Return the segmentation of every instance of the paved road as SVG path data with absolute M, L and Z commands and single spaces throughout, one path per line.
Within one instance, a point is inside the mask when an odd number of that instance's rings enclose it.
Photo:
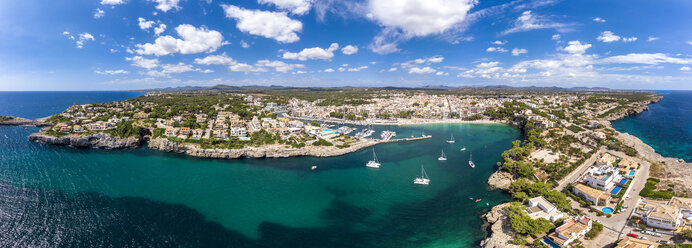
M 562 179 L 562 180 L 556 188 L 556 190 L 561 191 L 565 188 L 568 183 L 571 183 L 576 181 L 582 173 L 584 173 L 598 158 L 602 153 L 606 151 L 606 149 L 602 147 L 600 149 L 589 158 L 583 162 L 580 166 L 569 174 L 569 175 Z

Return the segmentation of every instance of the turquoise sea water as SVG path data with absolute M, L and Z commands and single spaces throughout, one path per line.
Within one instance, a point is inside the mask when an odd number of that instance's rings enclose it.
M 612 122 L 612 126 L 617 130 L 621 132 L 627 132 L 639 138 L 644 142 L 652 147 L 659 153 L 667 157 L 681 158 L 688 162 L 692 162 L 692 91 L 664 91 L 662 100 L 657 103 L 649 105 L 649 110 L 641 113 L 637 115 L 628 117 Z
M 373 156 L 370 149 L 332 158 L 313 158 L 210 160 L 154 151 L 145 148 L 111 151 L 50 146 L 29 142 L 26 136 L 39 129 L 30 127 L 0 127 L 0 230 L 0 246 L 125 247 L 438 247 L 475 247 L 485 235 L 480 216 L 494 205 L 509 200 L 502 192 L 488 190 L 486 180 L 497 167 L 501 152 L 511 147 L 511 141 L 520 138 L 519 130 L 503 125 L 446 124 L 418 126 L 377 127 L 378 131 L 388 129 L 397 131 L 399 138 L 424 133 L 433 135 L 432 139 L 415 142 L 385 144 L 374 147 L 383 166 L 378 169 L 365 168 L 365 163 Z M 422 164 L 432 181 L 429 186 L 413 185 L 412 180 L 419 175 Z M 449 159 L 444 162 L 436 161 L 442 148 Z M 472 170 L 468 165 L 470 151 L 477 166 Z M 452 132 L 457 144 L 444 143 Z M 483 198 L 480 203 L 468 198 Z M 468 149 L 464 152 L 458 151 L 463 145 Z M 309 168 L 314 165 L 319 167 L 314 172 Z

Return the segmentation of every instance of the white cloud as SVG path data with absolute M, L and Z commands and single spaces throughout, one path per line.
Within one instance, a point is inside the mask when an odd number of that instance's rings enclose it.
M 177 34 L 183 39 L 177 39 L 171 36 L 163 36 L 156 38 L 155 43 L 137 44 L 136 53 L 144 55 L 153 55 L 160 56 L 172 54 L 178 52 L 182 54 L 189 54 L 214 51 L 226 43 L 223 41 L 223 37 L 219 31 L 209 30 L 204 26 L 197 28 L 188 24 L 182 24 L 175 28 Z
M 158 4 L 157 5 L 155 8 L 161 11 L 166 12 L 167 12 L 172 9 L 179 10 L 180 8 L 179 4 L 178 6 L 180 0 L 149 0 Z
M 98 19 L 104 17 L 105 15 L 105 11 L 104 11 L 99 8 L 97 8 L 94 13 L 93 17 L 94 19 Z
M 612 42 L 618 41 L 622 38 L 619 36 L 614 34 L 613 32 L 609 31 L 603 31 L 600 36 L 597 37 L 597 39 L 603 42 L 609 43 Z
M 100 3 L 103 5 L 115 5 L 124 4 L 124 0 L 102 0 Z
M 477 2 L 476 0 L 368 0 L 368 6 L 369 10 L 368 17 L 378 22 L 381 26 L 394 28 L 402 31 L 407 37 L 418 36 L 424 36 L 443 33 L 451 28 L 455 25 L 465 20 L 468 12 Z
M 124 74 L 128 74 L 129 72 L 125 70 L 121 69 L 117 70 L 106 70 L 102 71 L 98 70 L 93 71 L 98 74 L 107 75 L 113 75 Z
M 240 46 L 243 48 L 249 48 L 250 46 L 251 45 L 243 40 L 240 41 Z
M 486 52 L 497 52 L 502 53 L 507 52 L 507 50 L 501 47 L 488 47 L 486 50 Z
M 159 66 L 159 62 L 158 59 L 146 59 L 140 56 L 135 56 L 126 58 L 125 57 L 126 61 L 131 61 L 133 66 L 144 68 L 148 70 L 155 68 Z
M 444 57 L 442 56 L 436 56 L 428 58 L 427 57 L 427 62 L 432 63 L 441 63 L 444 59 Z
M 77 39 L 68 32 L 63 32 L 63 35 L 67 36 L 68 38 L 72 40 L 76 40 L 75 43 L 77 48 L 83 48 L 84 44 L 88 41 L 93 41 L 96 39 L 91 34 L 86 32 L 79 34 Z
M 165 31 L 167 27 L 167 25 L 163 24 L 159 24 L 159 26 L 155 28 L 154 29 L 155 34 L 158 35 L 159 35 Z
M 313 0 L 258 0 L 258 3 L 263 4 L 274 4 L 277 8 L 290 11 L 292 13 L 298 15 L 302 15 L 308 13 L 311 8 Z
M 647 40 L 647 42 L 655 41 L 660 39 L 659 37 L 649 36 Z
M 368 66 L 359 66 L 361 67 L 349 68 L 348 67 L 348 71 L 351 72 L 358 72 L 360 71 L 368 68 Z
M 347 45 L 341 49 L 342 53 L 346 55 L 351 55 L 357 53 L 359 50 L 357 46 Z
M 692 62 L 691 60 L 679 58 L 670 57 L 662 53 L 629 53 L 631 54 L 608 57 L 601 60 L 601 63 L 612 63 L 635 64 L 656 64 L 663 63 L 684 64 L 688 64 Z
M 554 34 L 551 39 L 554 40 L 560 40 L 561 37 L 560 34 Z
M 692 41 L 688 41 L 687 43 L 691 45 L 692 45 Z
M 628 37 L 623 37 L 622 40 L 624 42 L 632 42 L 637 40 L 639 38 L 635 37 L 631 37 L 627 38 Z
M 236 61 L 229 57 L 224 53 L 220 55 L 210 55 L 204 58 L 198 58 L 194 60 L 194 63 L 198 64 L 209 65 L 232 65 L 237 63 Z
M 544 17 L 532 14 L 532 11 L 524 11 L 515 21 L 513 27 L 510 28 L 502 32 L 504 35 L 513 33 L 533 30 L 537 29 L 541 29 L 554 28 L 560 30 L 566 30 L 569 25 L 561 23 L 553 22 Z
M 503 45 L 507 43 L 507 41 L 501 41 L 497 40 L 493 42 L 492 43 L 492 44 L 499 45 Z
M 686 66 L 684 66 L 679 69 L 682 71 L 690 71 L 691 70 L 690 67 Z
M 515 56 L 520 56 L 518 55 L 523 54 L 528 53 L 527 49 L 514 48 L 512 51 L 512 55 Z
M 138 20 L 138 24 L 140 28 L 140 29 L 145 30 L 151 28 L 156 22 L 152 20 L 148 21 L 145 19 L 141 17 L 139 17 Z
M 402 39 L 400 33 L 393 28 L 384 28 L 379 34 L 374 37 L 372 42 L 368 47 L 370 50 L 378 54 L 387 54 L 396 52 L 400 50 L 397 46 L 397 42 Z
M 393 67 L 389 69 L 388 72 L 393 72 L 397 71 L 397 68 Z
M 278 72 L 287 72 L 293 70 L 297 68 L 304 68 L 304 65 L 300 64 L 288 64 L 284 62 L 280 61 L 262 60 L 258 61 L 257 65 L 261 67 L 266 67 L 273 68 Z
M 583 43 L 583 45 L 580 41 L 577 40 L 568 42 L 568 46 L 567 46 L 561 49 L 565 51 L 572 54 L 581 54 L 585 53 L 586 50 L 592 46 L 591 44 L 587 43 Z
M 417 67 L 412 67 L 414 68 L 410 68 L 408 72 L 410 74 L 426 74 L 435 73 L 436 71 L 436 70 L 430 67 L 425 67 L 421 68 Z
M 251 34 L 273 39 L 274 39 L 281 43 L 290 43 L 298 41 L 300 39 L 297 33 L 302 30 L 302 22 L 289 18 L 285 12 L 275 12 L 243 9 L 232 5 L 221 4 L 224 10 L 227 18 L 231 18 L 237 21 L 236 27 L 240 30 Z
M 338 43 L 332 43 L 329 48 L 325 49 L 318 47 L 306 48 L 301 51 L 297 53 L 289 52 L 285 52 L 282 56 L 283 59 L 299 60 L 302 61 L 314 59 L 329 60 L 334 56 L 333 52 L 337 50 L 339 47 Z
M 335 70 L 331 68 L 327 68 L 329 69 L 325 69 L 324 72 L 334 72 Z
M 602 23 L 606 22 L 606 20 L 601 18 L 602 17 L 595 17 L 597 18 L 593 18 L 593 21 Z
M 436 75 L 439 76 L 445 76 L 449 75 L 449 73 L 440 71 L 436 72 Z
M 229 66 L 229 70 L 236 72 L 265 72 L 268 70 L 265 68 L 260 68 L 247 64 L 243 63 L 239 63 L 237 64 L 236 64 Z
M 492 61 L 494 62 L 486 62 L 478 64 L 476 67 L 481 68 L 490 68 L 495 67 L 500 63 L 496 61 Z

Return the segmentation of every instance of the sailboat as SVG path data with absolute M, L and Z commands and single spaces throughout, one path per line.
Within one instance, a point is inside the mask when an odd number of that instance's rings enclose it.
M 447 159 L 444 153 L 444 150 L 442 150 L 442 153 L 440 157 L 438 157 L 438 161 L 446 161 Z
M 422 165 L 421 166 L 421 171 L 422 169 L 421 177 L 417 177 L 413 182 L 414 184 L 427 185 L 429 184 L 430 180 L 427 175 Z
M 455 142 L 454 137 L 452 132 L 450 140 L 445 141 L 450 144 L 456 143 Z
M 471 168 L 475 168 L 475 164 L 472 160 L 472 154 L 471 152 L 469 161 L 469 165 Z
M 462 150 L 462 152 L 466 150 L 466 147 L 462 147 L 460 150 L 461 152 Z
M 366 165 L 367 167 L 374 168 L 379 168 L 381 164 L 379 162 L 376 156 L 376 154 L 373 147 L 373 160 L 369 161 Z

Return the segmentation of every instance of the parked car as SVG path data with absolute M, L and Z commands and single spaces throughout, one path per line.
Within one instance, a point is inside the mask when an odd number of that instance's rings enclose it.
M 660 240 L 657 242 L 664 244 L 671 244 L 672 242 L 668 240 Z
M 659 233 L 656 233 L 652 232 L 651 235 L 656 237 L 660 237 L 663 236 Z
M 643 240 L 648 240 L 648 238 L 644 236 L 640 236 L 639 238 Z
M 639 235 L 631 233 L 629 233 L 626 235 L 632 237 L 637 238 Z

